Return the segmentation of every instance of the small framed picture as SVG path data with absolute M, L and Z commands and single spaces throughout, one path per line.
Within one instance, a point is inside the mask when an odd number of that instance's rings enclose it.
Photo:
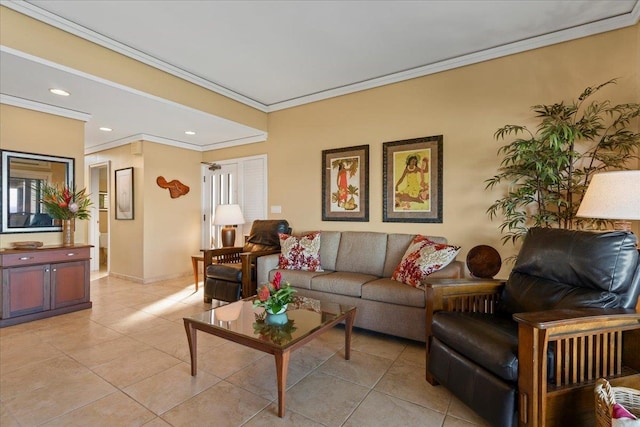
M 383 143 L 383 222 L 419 222 L 442 223 L 442 181 L 443 135 L 433 136 Z
M 115 219 L 124 220 L 134 220 L 134 214 L 133 173 L 133 167 L 115 170 Z
M 369 145 L 327 150 L 322 151 L 322 221 L 360 221 L 365 222 L 369 221 L 369 191 L 368 187 L 369 179 Z

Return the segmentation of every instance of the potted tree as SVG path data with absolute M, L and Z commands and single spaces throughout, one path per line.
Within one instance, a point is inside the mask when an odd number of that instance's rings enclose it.
M 508 183 L 507 193 L 492 204 L 487 211 L 492 220 L 502 214 L 503 220 L 500 226 L 503 244 L 509 241 L 515 243 L 521 239 L 532 226 L 572 229 L 583 226 L 584 219 L 579 219 L 575 216 L 592 176 L 600 171 L 628 169 L 630 160 L 637 158 L 640 144 L 640 133 L 629 130 L 630 123 L 640 115 L 640 104 L 635 103 L 612 105 L 610 101 L 586 101 L 603 87 L 617 83 L 614 79 L 594 87 L 587 87 L 576 100 L 569 104 L 563 102 L 547 105 L 536 105 L 532 107 L 540 121 L 535 134 L 525 126 L 515 125 L 506 125 L 495 132 L 495 139 L 503 139 L 512 136 L 517 139 L 499 148 L 498 154 L 504 156 L 497 174 L 486 181 L 486 189 L 491 189 L 502 183 Z M 604 221 L 595 220 L 597 227 Z

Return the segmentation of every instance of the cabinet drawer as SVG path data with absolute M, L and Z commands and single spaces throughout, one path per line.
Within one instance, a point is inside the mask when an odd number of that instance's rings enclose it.
M 7 254 L 2 255 L 2 267 L 12 267 L 37 264 L 63 262 L 67 262 L 71 261 L 89 259 L 90 255 L 90 247 L 83 247 L 81 248 L 63 248 L 51 250 L 29 251 Z

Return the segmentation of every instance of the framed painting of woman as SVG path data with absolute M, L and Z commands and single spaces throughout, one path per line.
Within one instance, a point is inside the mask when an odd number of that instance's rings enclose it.
M 383 222 L 423 222 L 442 223 L 442 153 L 443 135 L 433 136 L 383 143 Z
M 369 145 L 357 146 L 337 149 L 323 150 L 322 155 L 322 221 L 369 221 L 369 192 L 368 188 L 369 174 Z

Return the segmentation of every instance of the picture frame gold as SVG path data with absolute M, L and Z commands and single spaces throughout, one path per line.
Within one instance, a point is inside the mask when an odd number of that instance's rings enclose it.
M 322 151 L 322 221 L 356 221 L 369 222 L 369 145 L 356 146 Z
M 443 198 L 442 194 L 443 148 L 443 135 L 437 135 L 411 139 L 387 142 L 383 143 L 383 222 L 442 223 Z

